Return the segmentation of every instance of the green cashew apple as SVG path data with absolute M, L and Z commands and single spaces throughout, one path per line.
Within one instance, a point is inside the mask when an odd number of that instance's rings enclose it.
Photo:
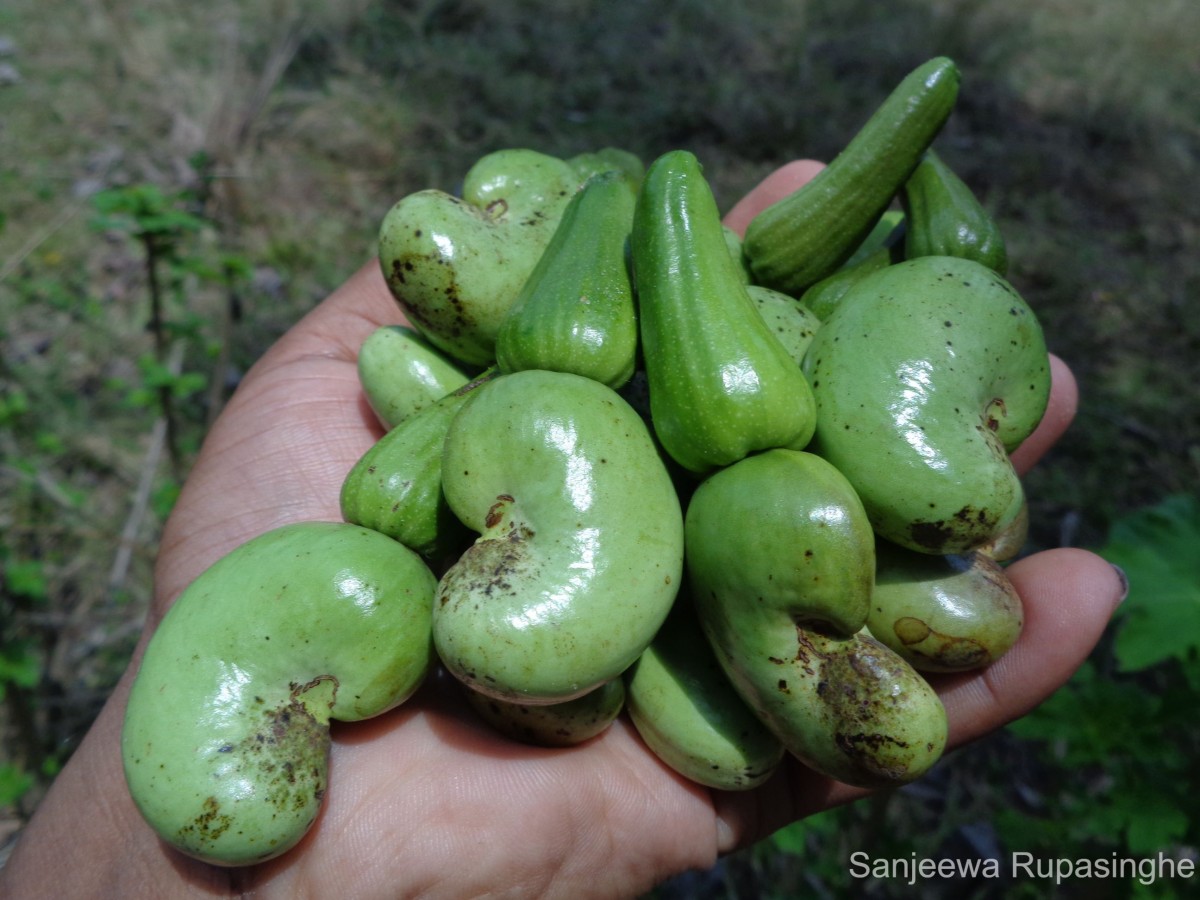
M 623 709 L 626 693 L 624 682 L 617 678 L 577 698 L 559 703 L 533 705 L 503 700 L 483 694 L 469 687 L 464 687 L 469 703 L 483 721 L 500 733 L 516 741 L 542 747 L 570 747 L 583 743 L 605 732 Z
M 356 721 L 377 715 L 405 701 L 423 681 L 432 663 L 431 608 L 437 579 L 416 554 L 383 535 L 350 524 L 317 522 L 283 526 L 244 543 L 201 574 L 179 597 L 149 642 L 128 700 L 121 742 L 124 770 L 131 794 L 145 819 L 164 840 L 190 856 L 221 865 L 244 865 L 272 858 L 296 845 L 317 816 L 327 787 L 330 719 Z
M 433 565 L 438 565 L 448 557 L 457 556 L 470 541 L 470 533 L 448 507 L 442 489 L 442 449 L 450 424 L 474 390 L 498 374 L 495 369 L 489 369 L 484 374 L 406 418 L 380 438 L 353 466 L 342 483 L 339 499 L 342 516 L 348 522 L 372 529 L 396 540 L 418 553 Z
M 900 784 L 918 778 L 941 756 L 947 733 L 946 712 L 927 681 L 898 655 L 860 632 L 866 622 L 875 570 L 875 542 L 866 513 L 847 480 L 830 463 L 809 452 L 778 449 L 751 456 L 710 476 L 696 490 L 688 506 L 685 530 L 688 580 L 700 623 L 732 685 L 750 708 L 796 758 L 828 777 L 866 788 Z
M 563 211 L 581 182 L 577 170 L 566 161 L 530 150 L 515 149 L 496 151 L 481 158 L 466 174 L 461 198 L 430 188 L 403 197 L 386 213 L 379 235 L 380 263 L 389 288 L 415 327 L 438 349 L 468 366 L 488 366 L 494 361 L 496 337 L 505 314 L 549 243 Z
M 625 674 L 627 688 L 626 705 L 631 721 L 649 748 L 668 766 L 691 781 L 719 790 L 749 790 L 765 782 L 777 768 L 785 753 L 783 745 L 759 720 L 736 693 L 717 660 L 684 593 L 649 647 Z
M 581 185 L 593 176 L 610 172 L 617 173 L 635 198 L 645 173 L 645 166 L 638 156 L 628 151 L 613 147 L 606 147 L 599 150 L 581 153 L 566 160 L 576 173 Z
M 445 666 L 454 676 L 489 696 L 531 705 L 572 700 L 618 677 L 642 653 L 665 618 L 679 589 L 683 554 L 683 523 L 677 493 L 645 422 L 614 390 L 582 376 L 542 370 L 528 370 L 500 376 L 477 390 L 451 424 L 443 451 L 443 490 L 453 512 L 480 537 L 441 578 L 433 616 L 434 643 Z
M 800 303 L 788 295 L 758 285 L 748 285 L 747 290 L 751 300 L 771 330 L 797 365 L 801 365 L 817 329 L 820 325 L 820 319 Z
M 430 345 L 411 327 L 398 325 L 380 327 L 370 334 L 362 344 L 357 359 L 358 376 L 369 405 L 383 426 L 389 430 L 411 415 L 439 400 L 471 380 L 460 367 Z
M 943 557 L 919 553 L 882 542 L 877 548 L 877 573 L 867 625 L 871 635 L 895 651 L 918 670 L 929 672 L 958 672 L 983 667 L 1002 657 L 1019 638 L 1023 624 L 1022 601 L 1001 566 L 988 555 L 977 551 Z
M 777 447 L 803 448 L 812 437 L 815 421 L 812 393 L 803 373 L 758 312 L 748 294 L 743 272 L 732 257 L 714 197 L 695 156 L 687 151 L 672 151 L 657 158 L 647 171 L 634 215 L 631 246 L 639 309 L 643 359 L 648 380 L 653 427 L 666 452 L 686 470 L 702 475 L 757 451 Z
M 817 332 L 804 362 L 817 401 L 817 426 L 813 449 L 839 469 L 856 489 L 879 535 L 899 545 L 938 555 L 961 553 L 991 541 L 1021 515 L 1025 493 L 1008 456 L 1034 429 L 1046 409 L 1050 386 L 1049 358 L 1038 319 L 1009 283 L 986 266 L 963 258 L 926 256 L 889 266 L 859 281 Z
M 633 288 L 627 258 L 627 245 L 636 197 L 619 172 L 611 171 L 592 176 L 567 205 L 554 236 L 502 322 L 496 342 L 496 360 L 502 372 L 539 368 L 582 375 L 617 389 L 632 377 L 636 361 L 638 334 Z
M 889 234 L 884 237 L 868 252 L 855 254 L 844 266 L 807 288 L 800 296 L 800 303 L 822 321 L 830 316 L 840 301 L 856 284 L 867 276 L 888 266 L 903 261 L 907 224 L 901 215 Z

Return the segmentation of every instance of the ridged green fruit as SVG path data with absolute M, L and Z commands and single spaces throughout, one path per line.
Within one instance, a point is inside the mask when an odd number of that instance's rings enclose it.
M 648 169 L 635 212 L 631 241 L 643 352 L 654 429 L 665 450 L 685 469 L 700 474 L 731 464 L 756 451 L 778 447 L 803 448 L 813 435 L 812 393 L 800 369 L 755 308 L 728 247 L 716 203 L 695 156 L 687 151 L 672 151 L 658 158 Z
M 433 660 L 430 617 L 436 579 L 416 554 L 381 534 L 349 524 L 309 522 L 281 527 L 248 541 L 208 568 L 179 596 L 148 644 L 130 694 L 123 727 L 121 750 L 127 783 L 141 814 L 163 839 L 186 854 L 218 865 L 245 865 L 275 857 L 298 843 L 316 818 L 327 788 L 330 720 L 356 721 L 383 713 L 407 699 L 423 681 Z
M 361 346 L 357 361 L 359 379 L 370 407 L 385 428 L 390 429 L 411 415 L 435 402 L 469 381 L 468 375 L 456 364 L 434 348 L 411 327 L 397 325 L 380 327 L 370 334 Z
M 797 296 L 843 264 L 868 235 L 894 198 L 950 115 L 958 95 L 960 75 L 955 62 L 939 56 L 916 68 L 906 76 L 832 162 L 807 184 L 761 212 L 748 225 L 742 247 L 755 282 Z
M 822 321 L 831 315 L 839 302 L 857 283 L 876 271 L 904 260 L 904 236 L 906 232 L 906 223 L 900 220 L 887 237 L 871 250 L 856 259 L 852 259 L 839 269 L 812 285 L 800 295 L 800 302 Z
M 443 488 L 450 507 L 480 537 L 442 577 L 434 610 L 434 642 L 448 672 L 487 695 L 528 705 L 572 700 L 620 676 L 647 646 L 667 614 L 679 589 L 683 553 L 682 514 L 675 489 L 644 421 L 615 391 L 596 381 L 568 373 L 530 370 L 503 375 L 480 388 L 454 419 L 444 445 Z
M 1007 272 L 1007 254 L 1005 241 L 995 220 L 983 207 L 972 191 L 931 148 L 907 180 L 900 195 L 908 224 L 905 246 L 905 257 L 910 259 L 920 256 L 956 256 L 976 261 L 1003 275 Z
M 1046 409 L 1050 387 L 1049 358 L 1038 319 L 1009 283 L 980 263 L 954 257 L 921 257 L 884 268 L 859 283 L 818 330 L 804 362 L 819 406 L 814 450 L 835 465 L 856 489 L 878 534 L 909 549 L 940 555 L 965 552 L 992 541 L 1021 515 L 1025 493 L 1008 456 L 1035 428 Z
M 860 633 L 868 613 L 875 568 L 875 540 L 865 513 L 849 483 L 832 465 L 809 452 L 775 450 L 752 456 L 708 477 L 694 492 L 686 516 L 686 555 L 689 584 L 703 629 L 736 691 L 792 754 L 823 775 L 864 788 L 897 785 L 918 778 L 940 757 L 947 735 L 945 711 L 929 684 L 894 652 Z
M 618 389 L 633 374 L 637 351 L 637 318 L 626 249 L 636 200 L 621 172 L 610 171 L 591 177 L 569 203 L 547 248 L 503 320 L 496 342 L 496 361 L 501 371 L 509 373 L 526 369 L 542 369 L 579 374 Z
M 689 601 L 682 593 L 670 616 L 638 661 L 626 672 L 627 692 L 626 704 L 631 720 L 648 747 L 668 766 L 691 781 L 720 790 L 748 790 L 763 784 L 775 771 L 785 755 L 782 743 L 764 726 L 736 692 L 713 654 Z

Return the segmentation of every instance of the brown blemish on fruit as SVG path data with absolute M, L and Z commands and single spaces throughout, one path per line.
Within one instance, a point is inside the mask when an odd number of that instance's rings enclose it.
M 530 565 L 530 554 L 527 543 L 534 535 L 534 531 L 522 524 L 509 521 L 507 531 L 501 535 L 478 540 L 467 549 L 460 558 L 444 575 L 439 590 L 439 604 L 444 607 L 453 600 L 456 605 L 481 597 L 491 598 L 498 592 L 512 592 L 514 583 L 530 577 L 525 571 Z
M 253 783 L 256 787 L 254 799 L 244 802 L 269 804 L 271 813 L 254 813 L 250 821 L 291 820 L 297 823 L 296 832 L 303 833 L 315 818 L 326 790 L 330 741 L 328 717 L 324 710 L 315 717 L 306 702 L 319 706 L 331 706 L 338 687 L 334 676 L 324 675 L 293 688 L 290 698 L 277 707 L 261 709 L 256 726 L 239 742 L 219 747 L 223 760 L 217 783 Z M 238 796 L 224 802 L 214 795 L 206 798 L 197 812 L 178 832 L 179 844 L 205 856 L 233 826 L 244 832 L 248 823 L 238 822 Z M 270 855 L 275 840 L 264 834 L 263 856 Z M 252 837 L 240 832 L 239 841 L 251 841 Z

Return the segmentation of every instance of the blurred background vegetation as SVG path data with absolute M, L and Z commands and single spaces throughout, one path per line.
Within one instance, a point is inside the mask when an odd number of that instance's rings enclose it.
M 1029 481 L 1033 548 L 1075 544 L 1100 550 L 1129 570 L 1134 589 L 1110 632 L 1073 683 L 1033 715 L 992 738 L 952 754 L 921 784 L 809 820 L 656 892 L 660 897 L 1185 896 L 1196 882 L 1035 884 L 989 880 L 850 879 L 848 854 L 862 849 L 875 858 L 1035 856 L 1197 855 L 1200 727 L 1192 715 L 1200 688 L 1199 417 L 1195 400 L 1200 368 L 1200 223 L 1195 186 L 1200 175 L 1200 5 L 1188 0 L 1133 5 L 1112 0 L 906 0 L 627 0 L 344 0 L 215 0 L 202 4 L 165 0 L 6 0 L 0 11 L 0 532 L 0 846 L 19 830 L 93 718 L 131 653 L 149 595 L 157 534 L 208 426 L 242 373 L 287 326 L 372 255 L 375 230 L 389 205 L 425 186 L 452 190 L 474 159 L 495 148 L 525 146 L 563 156 L 613 144 L 645 158 L 682 146 L 699 155 L 724 208 L 780 163 L 796 157 L 832 158 L 905 72 L 934 54 L 952 55 L 964 72 L 960 104 L 936 146 L 998 219 L 1009 244 L 1010 279 L 1040 314 L 1052 349 L 1072 364 L 1083 392 L 1075 427 Z

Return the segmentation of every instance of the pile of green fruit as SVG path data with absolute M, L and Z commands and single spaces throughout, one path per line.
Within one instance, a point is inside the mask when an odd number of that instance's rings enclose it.
M 1025 495 L 1008 457 L 1043 417 L 1050 389 L 1049 359 L 1037 319 L 1005 279 L 1005 246 L 988 215 L 930 147 L 956 102 L 960 75 L 951 60 L 935 58 L 908 75 L 839 156 L 810 183 L 754 218 L 742 239 L 725 227 L 696 157 L 675 149 L 646 166 L 628 153 L 611 149 L 563 160 L 525 149 L 489 153 L 467 173 L 460 196 L 425 189 L 398 201 L 381 225 L 380 260 L 387 284 L 412 325 L 378 329 L 360 349 L 363 391 L 387 432 L 347 475 L 340 494 L 344 522 L 289 525 L 251 540 L 204 573 L 175 604 L 149 645 L 128 706 L 123 747 L 128 782 L 141 811 L 167 842 L 222 865 L 257 862 L 293 847 L 316 816 L 326 785 L 329 720 L 372 717 L 408 699 L 436 663 L 455 676 L 484 720 L 516 739 L 562 747 L 593 739 L 624 709 L 650 749 L 680 774 L 718 790 L 759 786 L 789 753 L 826 776 L 863 787 L 899 785 L 927 772 L 946 746 L 946 713 L 924 674 L 986 666 L 1012 646 L 1022 627 L 1021 604 L 1001 565 L 1024 541 Z

